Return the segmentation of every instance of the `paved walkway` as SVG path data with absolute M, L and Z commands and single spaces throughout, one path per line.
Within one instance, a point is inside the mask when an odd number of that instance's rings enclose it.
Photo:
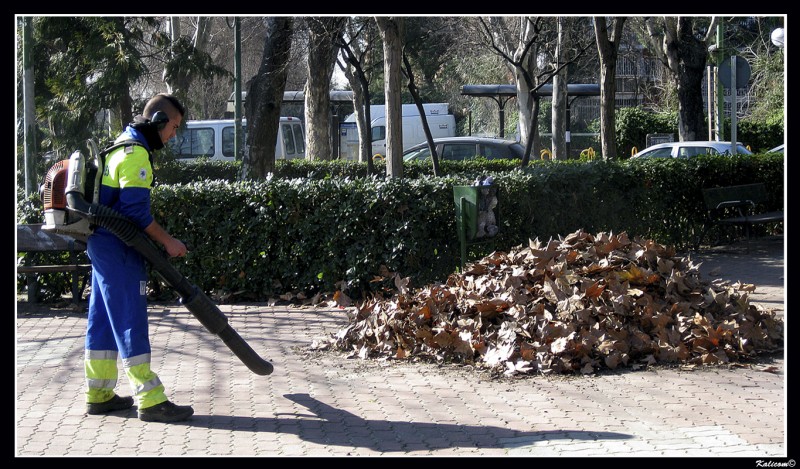
M 178 305 L 150 305 L 153 364 L 174 403 L 193 405 L 196 414 L 186 422 L 170 424 L 140 422 L 134 409 L 103 416 L 85 416 L 83 396 L 83 342 L 86 314 L 17 302 L 16 331 L 16 456 L 254 456 L 258 457 L 343 456 L 704 457 L 751 458 L 748 467 L 760 467 L 758 461 L 783 461 L 794 454 L 788 448 L 786 371 L 784 358 L 776 355 L 745 366 L 703 369 L 681 367 L 607 373 L 584 377 L 541 376 L 496 380 L 466 367 L 343 358 L 341 354 L 311 351 L 311 341 L 339 331 L 347 323 L 346 312 L 340 309 L 276 307 L 259 304 L 221 306 L 231 325 L 260 355 L 273 363 L 276 371 L 267 377 L 253 374 L 186 310 Z M 757 285 L 752 300 L 785 316 L 783 238 L 767 238 L 751 245 L 704 252 L 692 257 L 702 262 L 701 273 Z M 122 376 L 117 392 L 131 394 Z

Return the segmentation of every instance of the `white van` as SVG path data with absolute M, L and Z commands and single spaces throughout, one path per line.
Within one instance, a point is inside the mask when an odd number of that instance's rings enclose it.
M 449 103 L 424 103 L 423 108 L 432 138 L 453 137 L 456 131 L 455 117 L 448 113 Z M 422 120 L 415 104 L 402 104 L 402 142 L 404 151 L 415 145 L 426 141 Z M 384 156 L 386 152 L 386 121 L 384 105 L 370 105 L 371 121 L 372 156 Z M 340 125 L 340 144 L 342 159 L 354 160 L 358 158 L 359 137 L 354 114 L 350 114 Z
M 426 142 L 426 138 L 421 116 L 418 115 L 414 116 L 402 116 L 402 135 L 403 151 L 407 150 L 418 143 Z M 444 115 L 427 115 L 426 120 L 433 139 L 455 136 L 455 129 L 456 125 L 454 116 L 450 114 Z M 382 116 L 373 120 L 371 125 L 372 139 L 372 149 L 373 157 L 376 155 L 386 156 L 386 117 Z
M 212 160 L 229 161 L 235 161 L 234 145 L 235 141 L 235 122 L 232 118 L 222 120 L 187 120 L 185 127 L 181 127 L 174 138 L 168 143 L 178 161 L 189 162 L 201 157 L 206 157 Z M 276 159 L 300 159 L 305 158 L 305 137 L 302 122 L 298 117 L 281 117 L 276 149 Z M 241 144 L 246 147 L 243 152 L 247 152 L 246 143 L 246 136 L 247 130 L 246 119 L 242 119 L 243 138 Z

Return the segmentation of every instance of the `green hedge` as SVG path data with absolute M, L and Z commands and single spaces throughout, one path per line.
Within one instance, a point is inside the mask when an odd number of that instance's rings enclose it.
M 353 298 L 394 288 L 389 271 L 411 279 L 412 287 L 445 280 L 460 264 L 452 186 L 472 184 L 477 174 L 492 174 L 498 186 L 500 233 L 489 243 L 470 246 L 469 256 L 472 260 L 495 249 L 506 250 L 537 237 L 544 241 L 582 229 L 592 232 L 626 232 L 685 250 L 693 245 L 704 226 L 705 216 L 701 188 L 755 182 L 765 182 L 772 198 L 763 210 L 783 209 L 784 155 L 739 156 L 735 158 L 706 156 L 690 159 L 655 159 L 651 160 L 539 162 L 523 169 L 506 166 L 482 166 L 482 162 L 448 163 L 446 176 L 432 177 L 424 165 L 406 165 L 406 178 L 364 177 L 366 164 L 332 165 L 328 162 L 291 162 L 281 170 L 302 172 L 316 166 L 312 177 L 273 177 L 265 181 L 237 182 L 204 178 L 188 183 L 166 184 L 160 174 L 152 195 L 154 215 L 168 231 L 191 246 L 189 255 L 172 262 L 191 281 L 213 297 L 233 300 L 261 300 L 287 293 L 312 294 L 344 290 Z M 348 174 L 343 177 L 329 174 L 340 169 Z
M 241 162 L 232 162 L 201 160 L 194 164 L 184 164 L 169 158 L 160 159 L 156 157 L 155 168 L 158 185 L 185 183 L 207 180 L 221 180 L 232 182 L 238 180 L 241 172 Z M 367 178 L 367 164 L 363 163 L 341 160 L 312 161 L 308 160 L 276 160 L 274 178 L 294 178 L 322 179 L 329 178 Z M 479 158 L 468 161 L 440 161 L 441 174 L 469 177 L 476 177 L 487 172 L 509 171 L 521 165 L 519 160 L 489 160 Z M 433 170 L 430 162 L 415 161 L 404 163 L 404 177 L 411 179 L 432 176 Z M 385 179 L 385 162 L 375 162 L 375 172 L 371 177 Z M 531 165 L 541 164 L 541 160 L 532 160 Z

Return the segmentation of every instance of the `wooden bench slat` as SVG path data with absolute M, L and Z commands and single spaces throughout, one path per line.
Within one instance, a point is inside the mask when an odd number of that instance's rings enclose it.
M 17 252 L 44 252 L 67 251 L 86 251 L 86 245 L 81 241 L 66 235 L 43 229 L 43 224 L 17 224 Z
M 746 204 L 751 202 L 754 204 L 758 204 L 767 200 L 768 198 L 764 184 L 760 183 L 749 184 L 730 186 L 710 188 L 703 189 L 703 195 L 708 209 L 713 209 L 726 202 Z
M 768 201 L 768 195 L 764 183 L 755 183 L 732 186 L 707 188 L 702 190 L 703 197 L 707 212 L 707 224 L 696 243 L 696 248 L 704 238 L 710 225 L 738 225 L 744 227 L 748 238 L 750 237 L 750 230 L 753 225 L 782 222 L 784 221 L 784 214 L 782 210 L 758 213 L 752 213 L 753 209 L 758 205 Z M 732 214 L 725 209 L 733 209 L 738 214 L 735 216 L 724 216 Z
M 774 222 L 780 222 L 784 220 L 784 215 L 783 211 L 776 211 L 774 212 L 770 212 L 739 217 L 732 217 L 718 220 L 718 223 L 735 224 L 760 224 Z
M 91 265 L 87 264 L 77 264 L 79 265 L 70 264 L 68 265 L 33 265 L 27 266 L 25 265 L 17 266 L 17 273 L 21 274 L 24 273 L 42 273 L 65 272 L 86 272 L 91 271 Z
M 38 281 L 35 274 L 58 273 L 71 273 L 73 301 L 80 301 L 80 292 L 79 279 L 81 275 L 90 272 L 92 268 L 90 264 L 78 264 L 76 254 L 86 251 L 86 243 L 67 235 L 44 229 L 44 224 L 17 224 L 17 253 L 51 253 L 66 252 L 70 253 L 70 263 L 59 265 L 31 265 L 31 259 L 26 259 L 26 265 L 17 265 L 17 274 L 24 274 L 28 276 L 28 301 L 35 302 L 38 290 Z

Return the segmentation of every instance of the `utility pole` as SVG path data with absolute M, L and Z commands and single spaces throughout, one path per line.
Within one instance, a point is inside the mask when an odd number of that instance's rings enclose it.
M 235 77 L 234 84 L 234 121 L 234 153 L 236 161 L 243 159 L 242 150 L 242 140 L 243 135 L 242 126 L 242 101 L 241 78 L 241 48 L 240 25 L 240 17 L 234 17 L 234 46 L 235 50 L 234 65 L 234 73 Z
M 23 97 L 24 115 L 23 119 L 24 125 L 24 158 L 25 194 L 30 195 L 36 192 L 35 163 L 34 157 L 35 153 L 35 122 L 34 83 L 33 65 L 31 56 L 33 43 L 32 32 L 32 25 L 33 17 L 25 17 L 23 20 Z
M 724 87 L 719 78 L 719 68 L 724 59 L 723 47 L 724 25 L 724 21 L 720 21 L 717 26 L 717 37 L 716 42 L 715 59 L 717 68 L 716 81 L 715 79 L 717 101 L 715 114 L 716 118 L 716 141 L 722 141 L 723 137 L 724 105 Z M 733 90 L 734 94 L 737 91 Z

